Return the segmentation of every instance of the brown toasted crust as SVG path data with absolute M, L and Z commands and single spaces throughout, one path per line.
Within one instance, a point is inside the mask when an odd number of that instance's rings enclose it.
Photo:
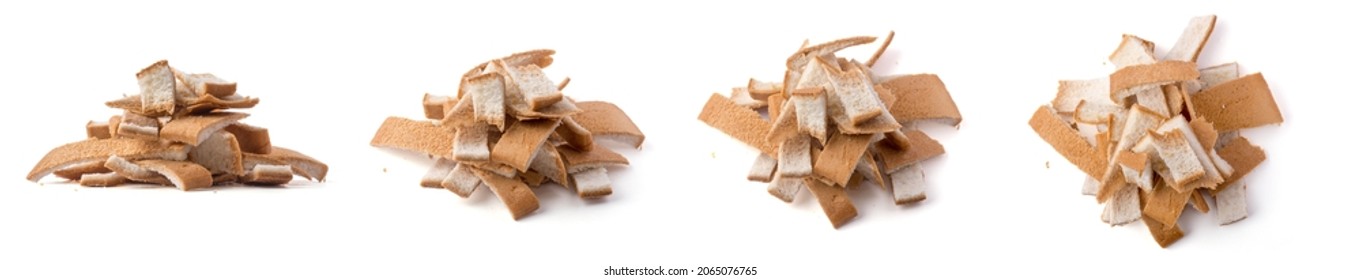
M 881 45 L 875 52 L 867 61 L 865 64 L 868 67 L 873 67 L 891 43 L 895 35 L 895 31 L 890 31 L 883 41 Z
M 1139 153 L 1126 150 L 1127 151 L 1120 151 L 1117 159 L 1120 165 L 1134 170 L 1140 172 L 1144 172 L 1144 169 L 1147 165 L 1149 158 L 1149 153 Z
M 1266 158 L 1264 151 L 1260 148 L 1250 143 L 1246 138 L 1239 137 L 1231 140 L 1224 146 L 1217 150 L 1221 157 L 1232 166 L 1234 172 L 1219 185 L 1222 186 L 1217 188 L 1212 192 L 1217 194 L 1219 191 L 1225 189 L 1224 186 L 1228 186 L 1237 182 L 1263 162 Z
M 583 111 L 571 118 L 594 135 L 599 136 L 619 138 L 636 148 L 640 147 L 645 137 L 627 114 L 614 104 L 596 101 L 587 101 L 575 103 Z
M 1260 73 L 1255 73 L 1213 87 L 1191 96 L 1191 102 L 1196 108 L 1195 113 L 1214 124 L 1214 128 L 1220 131 L 1228 131 L 1270 124 L 1277 124 L 1283 122 L 1283 118 L 1268 86 Z
M 823 151 L 819 156 L 812 168 L 813 174 L 820 176 L 840 186 L 847 186 L 851 175 L 855 173 L 856 164 L 863 158 L 870 143 L 871 136 L 867 134 L 857 135 L 834 133 Z
M 1166 184 L 1156 183 L 1153 192 L 1147 197 L 1147 201 L 1142 210 L 1145 217 L 1152 219 L 1166 226 L 1175 226 L 1184 209 L 1185 209 L 1188 201 L 1194 191 L 1180 192 Z
M 178 117 L 165 124 L 161 129 L 161 138 L 173 141 L 195 145 L 201 144 L 208 136 L 222 128 L 248 116 L 248 114 L 232 112 L 219 112 L 200 115 L 194 115 Z
M 890 173 L 899 169 L 945 153 L 942 145 L 922 132 L 917 130 L 904 132 L 908 143 L 909 149 L 899 149 L 882 141 L 878 144 L 878 148 L 883 161 L 884 167 L 883 171 Z
M 86 126 L 87 134 L 87 138 L 107 139 L 112 137 L 110 130 L 109 123 L 105 123 L 92 121 L 88 121 Z
M 157 119 L 130 112 L 125 112 L 121 119 L 120 123 L 114 135 L 122 137 L 134 138 L 153 141 L 159 139 L 161 125 Z
M 775 146 L 765 140 L 767 131 L 771 126 L 770 122 L 763 119 L 757 112 L 741 106 L 718 94 L 712 94 L 700 114 L 699 119 L 707 124 L 768 155 L 774 157 L 778 155 Z
M 484 182 L 495 195 L 499 197 L 509 210 L 513 219 L 517 220 L 533 212 L 539 208 L 539 201 L 532 191 L 522 182 L 516 179 L 503 177 L 481 169 L 473 168 L 472 172 Z
M 1219 135 L 1218 131 L 1214 129 L 1213 124 L 1209 123 L 1205 118 L 1201 117 L 1190 121 L 1188 125 L 1190 126 L 1201 147 L 1197 147 L 1206 151 L 1207 153 L 1213 150 L 1214 144 L 1217 143 Z
M 558 146 L 557 151 L 561 156 L 565 165 L 567 172 L 571 172 L 594 167 L 602 167 L 610 165 L 629 165 L 628 159 L 609 149 L 601 147 L 597 147 L 588 151 L 581 151 L 569 146 Z
M 286 163 L 291 169 L 293 173 L 308 179 L 314 179 L 317 181 L 324 181 L 329 169 L 327 165 L 311 157 L 288 148 L 280 147 L 275 146 L 268 155 L 269 157 Z
M 944 119 L 951 125 L 957 125 L 962 121 L 962 117 L 955 103 L 939 77 L 933 74 L 917 74 L 897 77 L 879 84 L 884 88 L 889 90 L 896 98 L 889 110 L 896 120 L 900 123 L 924 119 Z
M 1207 201 L 1204 194 L 1199 190 L 1193 190 L 1191 197 L 1192 206 L 1199 212 L 1204 213 L 1208 213 L 1210 209 Z
M 1143 219 L 1148 229 L 1153 236 L 1155 240 L 1162 248 L 1166 248 L 1180 239 L 1184 236 L 1184 233 L 1178 225 L 1174 223 L 1169 225 L 1159 222 L 1151 218 L 1147 215 L 1143 215 Z
M 158 173 L 167 178 L 173 185 L 182 190 L 190 190 L 209 187 L 213 185 L 213 176 L 208 170 L 194 163 L 180 161 L 162 160 L 143 160 L 136 163 L 148 170 Z
M 768 99 L 767 114 L 770 119 L 774 119 L 780 115 L 782 107 L 787 99 L 783 95 L 779 94 L 772 94 Z
M 384 122 L 371 140 L 370 146 L 394 148 L 423 153 L 433 156 L 452 158 L 452 154 L 454 138 L 452 129 L 446 126 L 438 126 L 429 121 L 419 121 L 398 117 L 389 117 Z
M 104 167 L 104 160 L 95 160 L 74 165 L 55 171 L 52 174 L 61 178 L 76 181 L 80 180 L 83 175 L 87 174 L 112 172 L 108 168 Z
M 1192 62 L 1176 61 L 1163 61 L 1152 64 L 1148 64 L 1134 65 L 1122 68 L 1116 71 L 1110 75 L 1110 88 L 1113 101 L 1118 101 L 1116 97 L 1119 92 L 1127 90 L 1136 86 L 1148 84 L 1160 84 L 1181 81 L 1191 81 L 1199 78 L 1199 73 L 1196 64 Z
M 238 178 L 243 183 L 255 185 L 280 185 L 285 184 L 291 181 L 293 177 L 292 167 L 284 165 L 256 165 L 256 166 Z
M 224 131 L 233 134 L 236 138 L 242 152 L 262 154 L 266 154 L 270 153 L 272 147 L 269 134 L 266 128 L 247 125 L 240 123 L 234 123 L 225 127 Z
M 567 117 L 562 119 L 562 123 L 556 128 L 556 135 L 560 136 L 569 145 L 579 150 L 586 151 L 593 149 L 595 145 L 592 133 L 582 125 L 575 121 L 573 117 Z M 579 107 L 582 104 L 578 103 Z
M 540 147 L 537 154 L 531 163 L 530 168 L 532 172 L 543 175 L 548 179 L 558 183 L 564 186 L 569 186 L 571 184 L 566 165 L 558 149 L 549 145 L 545 145 Z
M 1059 118 L 1056 112 L 1046 106 L 1041 106 L 1033 115 L 1029 123 L 1033 130 L 1056 150 L 1073 164 L 1093 178 L 1103 178 L 1105 173 L 1105 165 L 1098 155 L 1098 151 L 1084 140 L 1078 133 Z
M 491 160 L 509 165 L 522 172 L 528 170 L 532 158 L 540 145 L 544 144 L 550 134 L 554 132 L 561 121 L 554 119 L 541 119 L 537 120 L 525 120 L 513 123 L 507 129 L 500 140 L 493 147 L 490 154 Z
M 137 163 L 125 159 L 117 156 L 111 156 L 105 161 L 105 166 L 115 173 L 132 181 L 155 184 L 166 185 L 174 185 L 165 176 L 156 172 L 150 170 Z
M 127 183 L 127 179 L 115 173 L 107 172 L 102 173 L 96 173 L 82 174 L 78 179 L 80 185 L 88 187 L 111 187 L 121 185 Z
M 124 138 L 116 138 L 112 139 L 91 139 L 70 143 L 53 149 L 40 160 L 28 174 L 26 179 L 36 182 L 43 177 L 57 170 L 78 164 L 104 160 L 111 155 L 132 159 L 160 158 L 167 159 L 183 159 L 187 157 L 188 146 L 180 144 L 174 144 L 164 145 L 158 142 Z
M 237 99 L 224 99 L 211 95 L 201 95 L 195 100 L 189 101 L 184 110 L 177 112 L 177 115 L 190 115 L 207 113 L 220 109 L 238 109 L 251 108 L 259 103 L 259 99 L 252 97 L 244 97 Z
M 445 104 L 450 102 L 450 98 L 446 96 L 438 96 L 427 93 L 423 96 L 422 104 L 425 116 L 428 119 L 436 120 L 441 119 L 445 116 Z
M 809 190 L 817 199 L 821 207 L 834 228 L 838 228 L 859 214 L 850 200 L 845 188 L 830 186 L 816 179 L 810 178 L 805 178 L 804 183 Z

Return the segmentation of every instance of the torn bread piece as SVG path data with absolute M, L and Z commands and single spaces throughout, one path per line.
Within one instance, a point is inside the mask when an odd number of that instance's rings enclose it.
M 441 185 L 450 174 L 457 164 L 455 161 L 444 158 L 438 158 L 436 162 L 425 174 L 421 179 L 420 184 L 422 187 L 433 188 L 445 188 Z
M 574 181 L 579 196 L 583 198 L 598 198 L 606 196 L 612 193 L 612 189 L 610 185 L 610 180 L 605 168 L 595 167 L 571 174 Z
M 108 172 L 106 173 L 96 173 L 82 174 L 78 180 L 81 186 L 92 187 L 109 187 L 118 186 L 127 183 L 127 179 L 115 173 Z
M 925 176 L 923 171 L 919 165 L 913 164 L 890 173 L 890 181 L 892 185 L 892 191 L 895 204 L 901 205 L 905 204 L 918 202 L 926 199 L 925 186 Z
M 173 119 L 162 127 L 161 132 L 161 137 L 168 140 L 184 143 L 191 145 L 199 145 L 211 135 L 225 127 L 247 117 L 249 115 L 244 113 L 222 112 L 218 113 L 210 113 L 202 115 L 194 115 L 181 117 Z
M 817 199 L 824 212 L 834 228 L 838 228 L 843 225 L 851 219 L 858 215 L 856 208 L 851 202 L 845 188 L 836 187 L 825 184 L 818 180 L 810 178 L 804 178 L 804 184 Z
M 571 118 L 591 133 L 593 137 L 598 137 L 602 139 L 624 143 L 636 148 L 640 148 L 644 140 L 645 136 L 632 120 L 617 106 L 611 103 L 596 101 L 583 101 L 576 104 L 583 111 Z
M 760 154 L 759 153 L 748 174 L 748 180 L 758 182 L 770 182 L 774 177 L 774 173 L 777 166 L 777 162 L 775 158 L 764 154 Z
M 175 90 L 176 80 L 167 60 L 161 60 L 143 69 L 136 75 L 140 89 L 141 113 L 151 117 L 169 116 L 175 112 Z
M 278 185 L 290 182 L 293 178 L 292 168 L 286 165 L 257 165 L 239 178 L 243 183 L 255 185 Z
M 1246 217 L 1244 177 L 1266 159 L 1264 151 L 1245 140 L 1239 130 L 1283 122 L 1282 115 L 1261 73 L 1240 76 L 1236 62 L 1197 69 L 1198 57 L 1215 27 L 1216 15 L 1193 17 L 1175 44 L 1161 58 L 1153 55 L 1153 43 L 1127 34 L 1109 58 L 1116 70 L 1102 79 L 1060 82 L 1060 91 L 1047 109 L 1042 108 L 1032 119 L 1031 124 L 1038 134 L 1088 175 L 1083 186 L 1083 193 L 1094 193 L 1105 206 L 1101 219 L 1115 226 L 1143 218 L 1158 245 L 1167 247 L 1185 236 L 1177 221 L 1189 206 L 1204 214 L 1215 210 L 1219 224 L 1228 224 Z

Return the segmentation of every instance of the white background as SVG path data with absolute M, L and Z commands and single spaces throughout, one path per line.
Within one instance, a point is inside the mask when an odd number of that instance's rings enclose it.
M 455 3 L 282 4 L 208 3 L 69 3 L 0 3 L 0 94 L 5 95 L 3 162 L 0 175 L 0 278 L 459 278 L 627 278 L 601 276 L 605 267 L 757 266 L 759 279 L 847 277 L 1010 278 L 1020 275 L 1105 278 L 1353 275 L 1357 249 L 1355 159 L 1358 155 L 1347 136 L 1355 120 L 1357 50 L 1354 9 L 1293 1 L 1277 3 L 1170 1 L 1041 3 L 849 1 L 746 3 L 731 1 L 631 4 L 512 3 L 504 0 Z M 1188 235 L 1169 249 L 1159 249 L 1142 224 L 1112 228 L 1098 220 L 1101 206 L 1079 192 L 1082 175 L 1025 125 L 1033 110 L 1053 97 L 1058 79 L 1087 79 L 1110 73 L 1104 60 L 1125 32 L 1151 40 L 1165 53 L 1193 15 L 1219 14 L 1218 26 L 1200 60 L 1202 67 L 1237 60 L 1245 73 L 1263 71 L 1287 122 L 1249 130 L 1244 135 L 1266 150 L 1269 159 L 1248 177 L 1250 217 L 1222 228 L 1208 215 L 1188 209 L 1181 222 Z M 965 118 L 960 128 L 928 127 L 949 153 L 926 164 L 929 199 L 916 206 L 896 207 L 887 192 L 871 187 L 852 192 L 860 216 L 839 230 L 832 229 L 814 199 L 805 191 L 790 205 L 768 195 L 763 184 L 744 180 L 755 151 L 695 119 L 709 94 L 745 84 L 749 77 L 777 80 L 785 59 L 806 38 L 819 42 L 852 35 L 880 35 L 895 29 L 898 35 L 877 73 L 936 73 L 944 80 Z M 454 94 L 459 74 L 488 59 L 535 47 L 559 51 L 549 77 L 574 79 L 565 93 L 579 100 L 608 100 L 625 109 L 648 136 L 642 149 L 624 151 L 634 166 L 611 170 L 615 194 L 600 202 L 585 202 L 560 187 L 537 188 L 541 210 L 516 222 L 486 189 L 464 200 L 444 190 L 419 188 L 417 182 L 432 161 L 422 156 L 368 146 L 369 138 L 387 115 L 421 118 L 421 94 Z M 189 72 L 210 72 L 239 83 L 239 92 L 263 100 L 244 122 L 270 128 L 275 145 L 293 148 L 327 162 L 332 168 L 327 183 L 296 182 L 285 188 L 223 187 L 188 193 L 165 187 L 83 188 L 50 176 L 38 184 L 23 180 L 24 174 L 51 148 L 84 138 L 83 124 L 119 113 L 102 103 L 137 91 L 134 72 L 161 58 Z M 861 47 L 842 54 L 863 60 L 873 47 Z M 709 279 L 695 276 L 656 279 Z

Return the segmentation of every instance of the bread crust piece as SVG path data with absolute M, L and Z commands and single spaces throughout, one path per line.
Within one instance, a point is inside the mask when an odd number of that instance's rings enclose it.
M 1152 219 L 1165 226 L 1164 230 L 1176 226 L 1178 220 L 1186 206 L 1193 192 L 1180 192 L 1173 188 L 1165 184 L 1157 183 L 1152 192 L 1148 197 L 1146 203 L 1143 207 L 1143 215 L 1148 218 Z
M 597 147 L 587 152 L 580 151 L 574 148 L 567 146 L 558 146 L 557 151 L 561 156 L 566 168 L 566 172 L 571 173 L 576 173 L 581 172 L 586 169 L 604 167 L 612 165 L 628 165 L 629 161 L 625 157 L 606 148 L 601 147 Z
M 840 187 L 830 186 L 812 178 L 806 178 L 802 180 L 809 190 L 817 199 L 821 207 L 834 228 L 838 228 L 859 214 L 858 213 L 845 189 Z
M 574 121 L 590 132 L 593 137 L 597 138 L 614 140 L 623 142 L 637 148 L 641 147 L 645 137 L 641 131 L 622 109 L 611 103 L 595 101 L 576 102 L 576 106 L 583 111 L 571 117 Z
M 161 60 L 141 70 L 136 75 L 140 89 L 141 113 L 151 117 L 167 116 L 172 115 L 175 111 L 175 90 L 176 80 L 171 69 L 166 60 Z
M 225 127 L 224 131 L 233 134 L 236 138 L 242 152 L 262 154 L 267 154 L 271 152 L 272 146 L 267 128 L 253 126 L 240 123 L 234 123 Z
M 420 121 L 397 117 L 388 117 L 375 134 L 370 143 L 370 146 L 394 148 L 423 153 L 432 156 L 449 158 L 453 157 L 454 130 L 448 127 L 435 125 L 432 121 Z
M 220 174 L 224 173 L 238 175 L 244 175 L 245 171 L 243 164 L 243 151 L 241 150 L 236 137 L 232 134 L 224 131 L 218 131 L 210 136 L 199 145 L 191 149 L 189 156 L 189 160 L 204 167 L 214 174 Z
M 200 145 L 208 136 L 233 123 L 248 116 L 248 114 L 232 112 L 219 112 L 200 115 L 183 116 L 173 119 L 161 128 L 161 138 L 173 141 L 194 145 Z
M 572 174 L 579 197 L 584 198 L 600 198 L 612 194 L 611 183 L 605 168 L 597 167 L 580 171 Z
M 1163 61 L 1152 64 L 1135 65 L 1119 69 L 1110 75 L 1110 100 L 1119 105 L 1123 99 L 1139 91 L 1139 87 L 1160 86 L 1176 82 L 1191 81 L 1199 79 L 1199 73 L 1196 64 L 1192 62 L 1176 61 Z
M 1108 58 L 1117 68 L 1122 68 L 1127 66 L 1143 64 L 1150 64 L 1158 61 L 1154 56 L 1154 47 L 1153 43 L 1136 36 L 1128 34 L 1123 34 L 1121 43 L 1116 49 Z
M 310 180 L 325 181 L 329 166 L 311 157 L 291 149 L 280 147 L 274 147 L 268 155 L 269 157 L 286 163 L 291 169 L 294 174 L 301 176 Z
M 129 180 L 115 173 L 109 172 L 105 173 L 94 173 L 82 174 L 79 178 L 79 183 L 81 186 L 92 187 L 111 187 L 124 184 Z
M 89 121 L 86 126 L 87 138 L 106 139 L 113 137 L 110 131 L 109 123 L 103 122 Z
M 511 214 L 513 219 L 517 220 L 532 213 L 539 208 L 539 201 L 532 191 L 522 182 L 516 179 L 503 177 L 484 170 L 473 168 L 472 172 L 484 182 L 489 188 L 503 203 L 507 207 Z
M 1262 149 L 1252 144 L 1245 138 L 1239 137 L 1235 137 L 1217 151 L 1223 158 L 1236 171 L 1226 179 L 1220 186 L 1211 192 L 1217 194 L 1225 188 L 1222 186 L 1230 186 L 1240 180 L 1266 159 L 1266 155 Z
M 556 129 L 556 135 L 562 137 L 565 142 L 572 147 L 582 151 L 589 151 L 595 147 L 594 139 L 592 132 L 575 121 L 573 117 L 565 117 Z
M 933 74 L 917 74 L 897 77 L 881 83 L 879 85 L 889 90 L 896 99 L 889 111 L 899 123 L 921 120 L 941 120 L 952 126 L 958 126 L 962 120 L 962 116 L 951 96 L 938 76 Z
M 1090 176 L 1096 178 L 1104 178 L 1105 165 L 1101 160 L 1097 150 L 1086 142 L 1079 134 L 1060 119 L 1055 111 L 1047 106 L 1041 106 L 1033 115 L 1029 123 L 1033 130 L 1068 160 Z
M 271 165 L 261 164 L 254 167 L 238 179 L 246 184 L 261 185 L 280 185 L 285 184 L 291 181 L 293 176 L 292 168 L 286 165 Z
M 560 123 L 559 119 L 540 119 L 538 120 L 525 120 L 516 122 L 510 126 L 491 150 L 490 155 L 491 160 L 509 165 L 522 172 L 528 171 L 532 158 L 540 145 L 544 145 L 549 135 L 553 133 Z
M 877 145 L 884 165 L 883 171 L 887 173 L 892 173 L 902 168 L 945 153 L 942 145 L 924 133 L 918 130 L 913 130 L 904 132 L 909 144 L 907 149 L 898 149 L 887 143 L 882 141 Z
M 770 122 L 763 119 L 757 112 L 738 105 L 718 94 L 712 94 L 700 114 L 698 119 L 709 125 L 768 155 L 777 156 L 776 147 L 765 141 L 766 132 L 771 126 Z
M 51 174 L 62 178 L 74 181 L 79 181 L 82 177 L 82 175 L 89 174 L 112 172 L 108 168 L 104 167 L 104 160 L 95 160 L 73 165 L 55 171 Z
M 444 109 L 446 104 L 452 101 L 451 97 L 446 96 L 432 95 L 426 92 L 422 99 L 423 110 L 427 119 L 436 120 L 442 119 L 446 113 Z M 466 81 L 463 85 L 466 86 Z
M 1198 57 L 1213 31 L 1217 19 L 1215 15 L 1209 15 L 1192 18 L 1184 31 L 1177 41 L 1163 58 L 1164 60 L 1196 62 Z
M 817 162 L 812 168 L 813 174 L 829 180 L 840 186 L 847 186 L 856 166 L 863 157 L 870 143 L 871 136 L 866 134 L 856 135 L 835 133 L 827 143 L 826 147 L 819 156 Z
M 461 87 L 461 91 L 466 92 L 471 98 L 473 109 L 473 120 L 485 122 L 495 127 L 500 131 L 505 129 L 506 85 L 500 74 L 493 73 L 489 73 L 472 77 L 466 78 Z
M 26 178 L 31 181 L 35 182 L 57 170 L 83 163 L 103 160 L 113 155 L 131 159 L 138 159 L 157 158 L 173 160 L 184 160 L 187 156 L 188 146 L 176 143 L 164 144 L 154 141 L 149 141 L 125 138 L 115 138 L 113 139 L 89 139 L 71 143 L 55 148 L 45 155 L 43 159 L 38 162 L 28 174 Z
M 1255 127 L 1270 124 L 1277 124 L 1283 122 L 1283 118 L 1268 86 L 1261 73 L 1255 73 L 1207 89 L 1190 97 L 1198 115 L 1211 122 L 1217 131 L 1228 131 Z
M 143 160 L 136 163 L 142 167 L 166 177 L 173 185 L 182 190 L 191 190 L 209 187 L 213 185 L 213 178 L 211 173 L 206 169 L 196 164 L 182 161 L 160 160 Z M 261 168 L 258 165 L 256 169 Z

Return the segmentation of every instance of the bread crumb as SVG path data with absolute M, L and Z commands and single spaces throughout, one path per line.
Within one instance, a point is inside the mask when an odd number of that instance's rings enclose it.
M 1050 168 L 1050 163 L 1051 162 L 1047 161 L 1045 163 L 1045 168 L 1048 169 Z
M 715 158 L 716 160 L 716 153 L 714 152 L 710 152 L 710 156 L 711 158 Z

